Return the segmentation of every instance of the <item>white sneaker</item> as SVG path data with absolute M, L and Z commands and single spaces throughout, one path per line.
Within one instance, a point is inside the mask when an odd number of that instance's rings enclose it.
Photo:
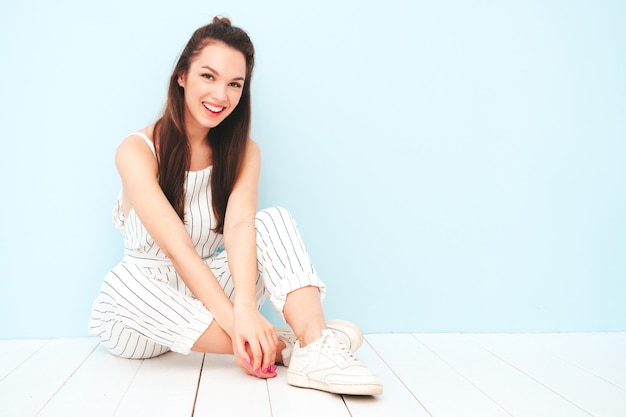
M 341 342 L 345 344 L 352 353 L 356 352 L 361 346 L 363 342 L 363 337 L 359 328 L 356 324 L 342 320 L 331 320 L 327 322 L 327 327 L 335 332 Z M 282 350 L 281 354 L 283 359 L 282 363 L 286 366 L 289 366 L 293 348 L 297 340 L 297 338 L 290 329 L 282 328 L 278 328 L 276 331 L 278 338 L 285 343 L 286 347 Z
M 283 328 L 276 329 L 277 336 L 280 340 L 284 342 L 286 346 L 281 352 L 282 358 L 282 364 L 285 366 L 289 366 L 293 348 L 297 341 L 297 337 L 295 335 L 290 329 Z
M 351 322 L 342 320 L 331 320 L 327 322 L 328 328 L 334 331 L 339 338 L 349 349 L 353 354 L 362 346 L 363 340 L 363 336 L 361 331 L 357 325 Z
M 381 395 L 383 390 L 382 384 L 379 380 L 367 367 L 354 357 L 352 353 L 333 330 L 325 329 L 321 338 L 301 349 L 298 340 L 294 345 L 288 370 L 288 384 L 296 386 L 321 390 L 337 394 L 358 395 Z

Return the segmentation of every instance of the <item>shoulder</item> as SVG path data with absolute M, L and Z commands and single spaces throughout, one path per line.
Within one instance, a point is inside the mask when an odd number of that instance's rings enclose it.
M 246 150 L 246 157 L 251 157 L 259 159 L 261 158 L 261 151 L 259 146 L 255 141 L 250 138 L 249 138 L 247 143 Z
M 118 151 L 121 149 L 133 149 L 136 147 L 143 149 L 143 148 L 150 149 L 155 146 L 154 135 L 154 123 L 140 130 L 138 130 L 124 138 L 118 147 Z M 141 143 L 145 146 L 140 146 Z M 149 141 L 151 145 L 148 144 Z
M 141 135 L 135 134 L 131 134 L 122 140 L 118 146 L 115 155 L 115 162 L 119 169 L 129 166 L 144 167 L 156 170 L 157 162 L 153 151 L 147 141 Z M 152 132 L 146 128 L 138 132 L 144 133 L 151 142 L 153 140 L 147 132 Z
M 249 169 L 257 172 L 260 168 L 261 162 L 261 153 L 260 148 L 257 143 L 250 138 L 247 143 L 243 162 L 244 166 L 244 170 Z

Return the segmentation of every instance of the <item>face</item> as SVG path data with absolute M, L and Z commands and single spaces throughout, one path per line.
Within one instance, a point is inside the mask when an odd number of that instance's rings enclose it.
M 211 43 L 204 47 L 191 63 L 188 73 L 179 75 L 178 84 L 184 88 L 185 108 L 185 122 L 189 128 L 212 128 L 218 125 L 235 109 L 242 95 L 246 72 L 246 64 L 244 54 L 222 43 Z

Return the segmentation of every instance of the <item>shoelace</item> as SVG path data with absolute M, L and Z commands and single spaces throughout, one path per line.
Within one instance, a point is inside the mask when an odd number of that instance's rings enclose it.
M 337 336 L 333 333 L 329 332 L 324 334 L 321 341 L 321 352 L 333 358 L 336 363 L 342 367 L 350 365 L 355 365 L 360 363 L 345 344 L 339 340 Z
M 287 346 L 293 346 L 297 340 L 297 338 L 291 331 L 284 329 L 278 329 L 277 332 L 277 337 L 281 340 L 286 343 Z

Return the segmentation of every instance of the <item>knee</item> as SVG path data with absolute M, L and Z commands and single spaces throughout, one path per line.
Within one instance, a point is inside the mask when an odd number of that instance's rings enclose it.
M 150 359 L 164 354 L 170 351 L 169 347 L 157 343 L 142 337 L 136 338 L 130 337 L 122 343 L 122 338 L 118 339 L 114 345 L 110 342 L 108 343 L 101 341 L 102 346 L 111 354 L 117 357 L 125 359 L 132 359 L 137 360 Z
M 292 220 L 293 218 L 290 212 L 284 207 L 276 206 L 277 207 L 272 207 L 264 209 L 258 212 L 255 219 L 258 223 L 259 221 L 264 222 L 270 220 L 275 220 L 280 219 L 283 221 L 288 220 L 286 219 Z
M 125 359 L 138 360 L 151 359 L 169 352 L 171 350 L 164 346 L 155 346 L 155 348 L 149 351 L 137 352 L 118 352 L 114 350 L 109 349 L 109 352 L 113 355 Z
M 255 218 L 255 227 L 257 232 L 262 236 L 269 234 L 272 235 L 277 233 L 281 235 L 285 233 L 292 235 L 297 228 L 297 224 L 289 211 L 282 207 L 271 207 L 258 212 Z

